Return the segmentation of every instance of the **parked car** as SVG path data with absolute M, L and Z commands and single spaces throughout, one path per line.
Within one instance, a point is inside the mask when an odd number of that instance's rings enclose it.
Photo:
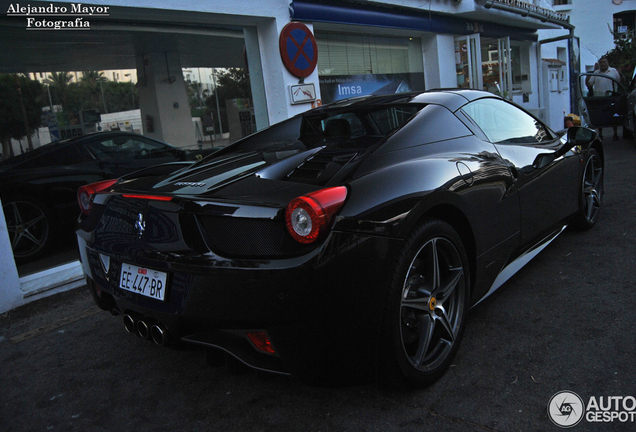
M 196 158 L 212 151 L 203 152 L 184 150 L 138 134 L 117 131 L 91 134 L 46 144 L 34 150 L 17 156 L 0 163 L 0 195 L 14 255 L 17 262 L 31 261 L 44 255 L 61 235 L 73 236 L 74 223 L 79 213 L 75 194 L 80 186 L 101 180 L 121 176 L 136 170 L 158 164 Z
M 195 164 L 158 166 L 113 180 L 80 188 L 78 197 L 83 213 L 77 233 L 82 265 L 97 306 L 122 317 L 126 330 L 159 344 L 181 341 L 202 345 L 215 365 L 221 352 L 256 369 L 294 375 L 310 383 L 377 376 L 382 382 L 409 387 L 425 386 L 440 377 L 449 366 L 460 345 L 469 309 L 488 296 L 559 234 L 569 224 L 588 230 L 596 224 L 602 204 L 604 151 L 594 130 L 576 126 L 558 134 L 517 106 L 493 94 L 474 90 L 442 90 L 345 100 L 308 111 L 244 139 Z
M 631 139 L 636 146 L 636 114 L 635 110 L 636 102 L 636 69 L 631 82 L 626 86 L 614 79 L 603 74 L 589 73 L 579 74 L 578 87 L 581 113 L 586 125 L 592 128 L 617 127 L 622 125 L 624 137 Z M 609 80 L 612 84 L 612 90 L 600 94 L 586 85 L 587 78 L 593 76 Z

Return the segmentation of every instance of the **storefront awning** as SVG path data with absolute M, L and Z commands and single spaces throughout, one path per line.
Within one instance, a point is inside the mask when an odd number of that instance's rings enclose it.
M 536 29 L 507 26 L 481 20 L 472 20 L 426 11 L 393 7 L 385 7 L 368 4 L 359 4 L 340 1 L 326 0 L 293 0 L 290 6 L 291 20 L 369 26 L 412 30 L 422 32 L 458 35 L 465 35 L 479 33 L 486 37 L 498 38 L 508 36 L 514 40 L 537 41 Z

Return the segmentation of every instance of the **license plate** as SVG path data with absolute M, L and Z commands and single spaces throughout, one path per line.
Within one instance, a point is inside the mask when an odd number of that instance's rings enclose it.
M 140 267 L 122 262 L 122 267 L 120 277 L 119 288 L 139 294 L 148 297 L 164 301 L 166 287 L 167 273 L 151 269 Z

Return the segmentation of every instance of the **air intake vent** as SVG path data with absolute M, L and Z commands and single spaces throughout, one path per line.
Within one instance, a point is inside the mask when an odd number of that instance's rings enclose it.
M 329 179 L 357 154 L 355 153 L 339 154 L 326 154 L 320 153 L 305 161 L 287 176 L 288 180 L 317 184 L 323 183 Z

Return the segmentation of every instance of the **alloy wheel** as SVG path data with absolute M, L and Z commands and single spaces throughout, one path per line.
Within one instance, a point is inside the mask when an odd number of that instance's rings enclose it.
M 45 246 L 49 238 L 49 222 L 46 214 L 43 209 L 35 204 L 28 201 L 15 201 L 3 206 L 8 230 L 12 248 L 15 258 L 24 258 L 32 256 L 41 251 Z
M 411 365 L 416 369 L 423 372 L 431 371 L 440 366 L 448 358 L 460 332 L 464 315 L 466 289 L 462 286 L 465 282 L 463 266 L 459 252 L 449 240 L 439 237 L 435 237 L 426 242 L 417 253 L 410 266 L 403 288 L 400 309 L 402 347 Z
M 583 175 L 582 196 L 583 214 L 587 223 L 594 224 L 600 211 L 602 200 L 602 189 L 603 169 L 602 164 L 598 155 L 594 152 L 587 161 Z

